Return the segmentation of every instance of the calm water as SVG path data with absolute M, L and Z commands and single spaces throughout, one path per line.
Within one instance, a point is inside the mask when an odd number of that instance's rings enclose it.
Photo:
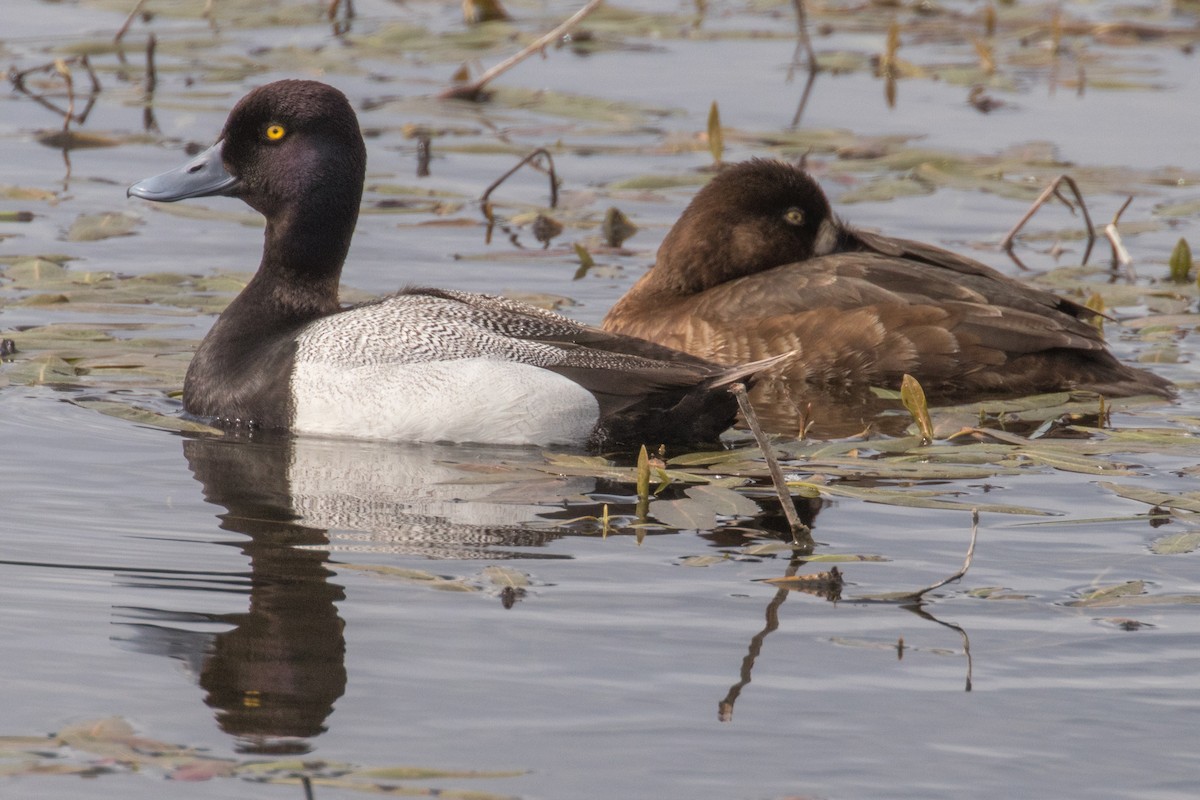
M 960 566 L 970 532 L 969 514 L 839 499 L 824 502 L 813 522 L 819 553 L 885 556 L 886 562 L 840 564 L 848 580 L 840 603 L 762 583 L 788 570 L 784 555 L 745 555 L 746 537 L 778 524 L 762 513 L 696 531 L 600 534 L 582 515 L 632 513 L 630 486 L 549 472 L 541 451 L 298 440 L 225 441 L 168 432 L 100 414 L 73 401 L 113 398 L 173 414 L 177 405 L 149 380 L 82 377 L 73 385 L 27 385 L 18 358 L 0 368 L 0 636 L 0 736 L 40 736 L 104 716 L 127 719 L 139 736 L 241 761 L 298 753 L 313 761 L 519 774 L 406 781 L 403 785 L 531 798 L 1040 797 L 1189 798 L 1200 790 L 1200 554 L 1155 555 L 1149 543 L 1188 522 L 1155 529 L 1102 480 L 1178 493 L 1193 491 L 1200 448 L 1181 445 L 1115 457 L 1131 474 L 1105 477 L 1028 464 L 1011 474 L 935 483 L 965 503 L 1012 503 L 1059 514 L 1052 519 L 985 512 L 972 571 L 913 608 L 852 598 L 928 585 Z M 803 81 L 788 83 L 790 8 L 715 4 L 695 37 L 596 23 L 607 49 L 585 56 L 555 50 L 500 79 L 500 87 L 569 91 L 648 109 L 574 121 L 512 99 L 477 108 L 432 101 L 467 50 L 372 44 L 403 24 L 456 32 L 458 4 L 360 2 L 348 40 L 334 39 L 315 2 L 218 3 L 218 33 L 197 16 L 204 3 L 148 3 L 162 13 L 132 27 L 128 60 L 138 80 L 146 32 L 158 34 L 157 134 L 142 138 L 141 88 L 120 78 L 118 59 L 104 48 L 132 3 L 7 0 L 0 57 L 22 70 L 87 47 L 105 88 L 82 130 L 122 140 L 118 147 L 71 150 L 69 173 L 61 152 L 35 140 L 62 120 L 15 91 L 0 96 L 1 185 L 46 193 L 0 195 L 0 211 L 34 211 L 32 222 L 0 222 L 0 257 L 68 254 L 72 272 L 202 273 L 253 268 L 261 233 L 236 201 L 194 202 L 191 215 L 124 200 L 126 184 L 181 162 L 184 142 L 211 142 L 228 108 L 248 87 L 282 76 L 320 76 L 347 91 L 371 132 L 368 204 L 344 280 L 371 293 L 410 283 L 567 296 L 567 313 L 594 323 L 642 271 L 694 189 L 611 190 L 612 182 L 647 175 L 689 175 L 712 160 L 699 136 L 714 98 L 720 103 L 729 159 L 780 153 L 770 143 L 787 135 Z M 1195 55 L 1159 41 L 1119 46 L 1080 35 L 1068 44 L 1153 88 L 1048 91 L 1044 68 L 1002 66 L 1004 108 L 984 116 L 965 103 L 966 86 L 907 78 L 891 111 L 879 81 L 864 70 L 818 78 L 803 127 L 913 138 L 920 147 L 985 158 L 1031 140 L 1051 141 L 1080 174 L 1128 167 L 1126 182 L 1088 193 L 1097 221 L 1107 222 L 1128 193 L 1138 196 L 1121 223 L 1142 274 L 1158 274 L 1180 235 L 1200 246 L 1200 215 L 1154 216 L 1156 205 L 1200 201 L 1195 184 L 1166 186 L 1152 174 L 1171 167 L 1194 170 L 1200 87 Z M 135 772 L 100 749 L 48 750 L 36 767 L 0 745 L 0 797 L 302 797 L 302 789 L 224 778 L 168 781 L 172 765 L 151 759 Z M 927 195 L 844 207 L 853 221 L 966 249 L 1001 269 L 1012 269 L 994 245 L 1029 204 L 962 186 Z M 501 234 L 488 246 L 473 199 L 528 148 L 556 144 L 568 232 L 546 252 L 523 231 L 519 250 Z M 160 304 L 18 305 L 27 294 L 0 280 L 0 332 L 49 323 L 154 324 L 164 352 L 201 336 L 212 317 Z M 1175 335 L 1180 362 L 1154 367 L 1186 386 L 1177 406 L 1118 417 L 1117 425 L 1196 428 L 1195 334 Z M 598 252 L 599 269 L 577 281 L 572 242 L 586 240 L 608 206 L 617 204 L 642 227 L 625 252 Z M 1067 3 L 1072 20 L 1134 20 L 1199 36 L 1196 8 Z M 879 52 L 886 21 L 829 14 L 819 52 Z M 78 216 L 121 211 L 142 219 L 130 236 L 68 242 Z M 834 154 L 817 152 L 809 158 L 834 197 L 899 168 L 844 172 Z M 936 39 L 906 42 L 899 56 L 926 65 L 974 61 L 971 45 Z M 1072 607 L 1092 588 L 1139 580 L 1157 604 Z M 545 179 L 524 171 L 498 191 L 508 215 L 545 201 Z M 440 129 L 430 178 L 417 179 L 410 122 Z M 511 4 L 523 33 L 545 29 L 572 7 Z M 1115 348 L 1132 361 L 1154 344 L 1113 329 Z M 109 770 L 91 779 L 31 772 L 87 763 Z M 426 188 L 464 205 L 441 214 L 415 203 Z M 504 42 L 473 54 L 490 65 L 513 48 Z M 361 796 L 351 789 L 316 785 L 317 798 Z M 1076 224 L 1056 208 L 1043 228 Z M 689 15 L 691 6 L 624 8 Z M 976 4 L 947 3 L 950 13 L 977 14 Z M 704 567 L 697 556 L 733 555 Z

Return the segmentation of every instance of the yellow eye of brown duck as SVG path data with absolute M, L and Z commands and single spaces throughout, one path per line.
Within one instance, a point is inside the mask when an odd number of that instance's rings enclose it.
M 791 207 L 784 213 L 783 218 L 789 225 L 800 226 L 804 224 L 805 216 L 803 210 L 797 207 Z
M 265 137 L 270 141 L 280 141 L 286 134 L 286 130 L 281 124 L 270 124 L 265 131 Z

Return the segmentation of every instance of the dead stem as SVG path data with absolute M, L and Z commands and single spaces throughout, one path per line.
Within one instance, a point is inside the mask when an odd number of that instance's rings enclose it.
M 785 478 L 768 440 L 750 403 L 744 383 L 739 382 L 731 385 L 729 389 L 736 397 L 740 408 L 759 446 L 768 467 L 775 490 L 780 501 L 783 513 L 788 523 L 795 544 L 812 544 L 811 530 L 801 522 L 792 498 L 788 491 Z
M 147 0 L 137 0 L 137 1 L 116 33 L 113 39 L 114 43 L 120 43 L 124 36 L 126 34 L 135 18 L 142 9 Z
M 503 182 L 522 167 L 532 162 L 535 157 L 544 156 L 548 163 L 547 169 L 550 182 L 550 208 L 555 208 L 557 203 L 558 183 L 552 156 L 546 148 L 537 148 L 528 154 L 512 168 L 490 185 L 481 196 L 480 203 L 486 202 L 492 191 L 499 187 Z
M 327 12 L 327 17 L 333 26 L 333 34 L 338 37 L 349 32 L 352 19 L 356 16 L 353 5 L 353 0 L 330 0 Z M 343 19 L 338 19 L 339 12 L 344 9 Z
M 1055 178 L 1038 197 L 1025 214 L 1008 233 L 1001 242 L 1000 246 L 1021 270 L 1029 270 L 1013 251 L 1016 235 L 1041 207 L 1052 197 L 1057 198 L 1074 214 L 1075 206 L 1061 194 L 1060 187 L 1064 182 L 1071 189 L 1083 217 L 1087 231 L 1088 241 L 1082 261 L 1086 265 L 1095 242 L 1096 233 L 1084 200 L 1076 182 L 1068 175 L 1064 174 Z
M 779 627 L 779 610 L 789 594 L 789 589 L 779 588 L 767 607 L 765 613 L 765 626 L 753 636 L 739 670 L 739 680 L 731 686 L 725 697 L 718 704 L 718 721 L 727 722 L 732 721 L 735 704 L 741 692 L 752 681 L 752 672 L 757 658 L 761 652 L 766 637 Z M 788 577 L 794 576 L 802 562 L 794 558 L 789 564 L 786 571 Z
M 146 60 L 146 73 L 143 118 L 144 129 L 149 132 L 158 132 L 159 128 L 156 121 L 154 110 L 154 94 L 156 89 L 157 79 L 155 62 L 156 42 L 156 37 L 152 32 L 147 39 Z
M 816 71 L 810 71 L 800 100 L 789 127 L 794 130 L 799 127 L 802 116 L 810 97 L 818 72 Z
M 1110 223 L 1105 226 L 1104 231 L 1112 250 L 1111 271 L 1116 273 L 1120 267 L 1124 267 L 1127 277 L 1131 280 L 1136 279 L 1136 273 L 1132 266 L 1133 260 L 1121 240 L 1117 227 L 1120 217 L 1132 202 L 1134 196 L 1129 196 L 1124 203 L 1118 210 Z
M 483 99 L 483 90 L 489 82 L 518 64 L 536 52 L 543 51 L 545 47 L 555 41 L 568 32 L 583 19 L 601 5 L 604 0 L 589 0 L 582 8 L 565 21 L 530 44 L 514 55 L 487 70 L 474 81 L 460 86 L 455 86 L 445 90 L 438 95 L 438 99 L 463 99 L 477 102 Z
M 807 29 L 807 23 L 804 0 L 793 0 L 793 6 L 796 11 L 797 33 L 797 40 L 792 59 L 787 76 L 789 82 L 793 80 L 802 49 L 807 56 L 807 68 L 810 75 L 810 84 L 813 77 L 820 69 Z
M 967 572 L 972 562 L 977 539 L 979 523 L 979 514 L 978 509 L 972 509 L 972 525 L 969 546 L 963 564 L 960 569 L 948 577 L 929 586 L 898 599 L 913 600 L 920 600 L 924 595 L 949 583 L 961 579 Z

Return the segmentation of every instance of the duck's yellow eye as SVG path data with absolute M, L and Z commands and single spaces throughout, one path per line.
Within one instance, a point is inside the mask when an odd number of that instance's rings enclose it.
M 783 217 L 786 223 L 796 226 L 803 225 L 805 218 L 804 213 L 799 207 L 791 207 L 784 213 Z
M 265 135 L 268 140 L 273 141 L 281 140 L 285 136 L 286 132 L 285 128 L 281 125 L 277 124 L 271 124 L 266 128 Z

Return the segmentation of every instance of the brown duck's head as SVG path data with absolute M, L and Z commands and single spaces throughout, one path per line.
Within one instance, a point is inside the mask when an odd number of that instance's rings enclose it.
M 755 159 L 725 168 L 701 189 L 662 242 L 653 271 L 661 287 L 683 294 L 697 293 L 736 278 L 836 251 L 844 233 L 818 183 L 801 168 L 780 161 Z

